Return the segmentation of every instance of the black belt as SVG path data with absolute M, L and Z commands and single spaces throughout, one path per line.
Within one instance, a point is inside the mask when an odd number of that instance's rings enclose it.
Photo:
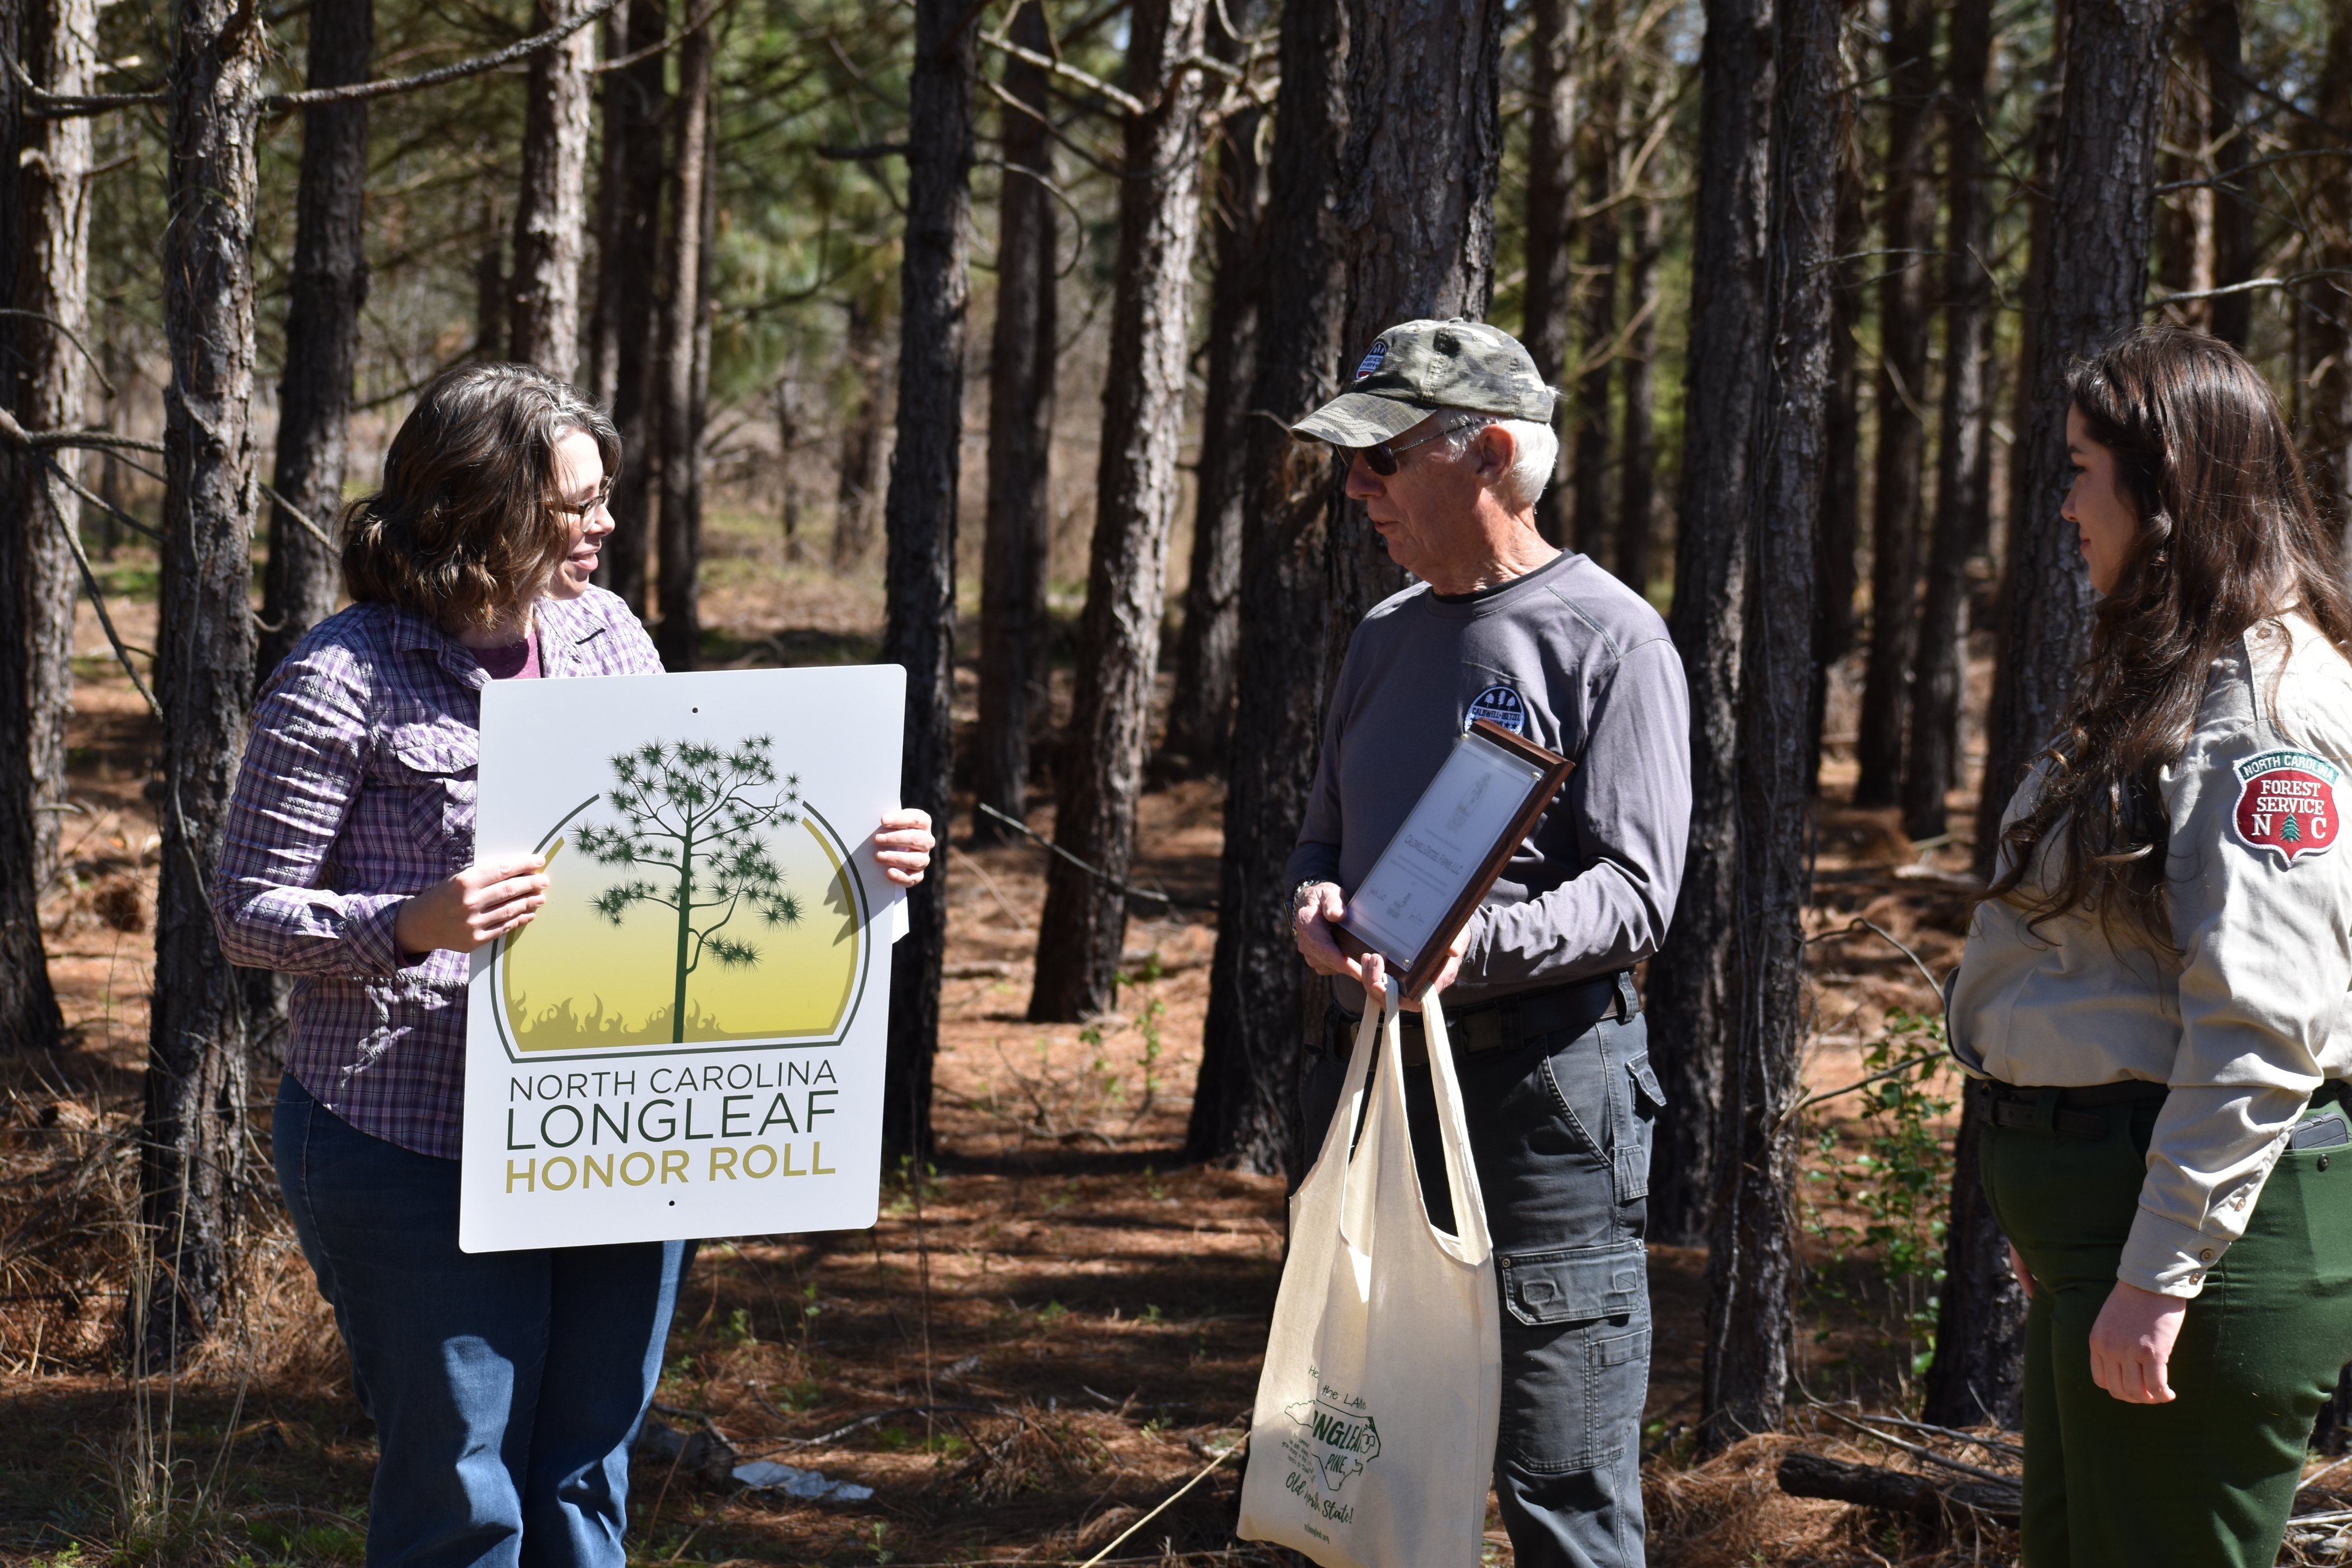
M 1622 970 L 1562 986 L 1444 1010 L 1448 1038 L 1456 1057 L 1509 1049 L 1561 1032 L 1580 1033 L 1606 1017 L 1623 1023 L 1640 1012 L 1640 999 L 1630 970 Z M 1426 1065 L 1428 1053 L 1420 1014 L 1407 1011 L 1401 1016 L 1402 1058 L 1408 1065 Z M 1361 1019 L 1335 1006 L 1330 1010 L 1332 1022 L 1354 1030 Z
M 2106 1116 L 2095 1113 L 2116 1105 L 2161 1102 L 2168 1096 L 2169 1086 L 2138 1079 L 2084 1087 L 2021 1087 L 1987 1079 L 1971 1081 L 1969 1086 L 1992 1125 L 2051 1133 L 2071 1138 L 2095 1140 L 2105 1137 L 2110 1129 Z

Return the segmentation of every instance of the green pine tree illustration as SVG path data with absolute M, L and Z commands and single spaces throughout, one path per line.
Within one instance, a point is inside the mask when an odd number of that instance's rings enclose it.
M 2281 831 L 2281 837 L 2285 843 L 2299 842 L 2302 836 L 2297 817 L 2291 812 L 2284 816 Z
M 803 912 L 764 842 L 767 829 L 798 822 L 799 777 L 789 774 L 780 785 L 771 755 L 772 739 L 765 736 L 748 738 L 730 751 L 698 743 L 651 742 L 610 759 L 616 783 L 606 798 L 622 822 L 585 825 L 577 836 L 581 851 L 606 865 L 646 868 L 656 875 L 611 885 L 592 903 L 616 928 L 638 904 L 656 904 L 675 912 L 676 933 L 672 1043 L 682 1043 L 688 1011 L 688 982 L 706 954 L 730 968 L 755 966 L 761 955 L 750 942 L 720 933 L 745 908 L 769 927 L 797 925 Z

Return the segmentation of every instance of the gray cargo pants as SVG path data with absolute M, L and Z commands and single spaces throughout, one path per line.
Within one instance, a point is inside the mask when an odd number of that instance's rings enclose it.
M 1494 1244 L 1501 1303 L 1501 1410 L 1494 1482 L 1518 1568 L 1637 1568 L 1643 1561 L 1644 1527 L 1640 1483 L 1641 1428 L 1652 1349 L 1643 1239 L 1653 1125 L 1664 1100 L 1647 1059 L 1645 1022 L 1639 1014 L 1456 1059 L 1472 1148 Z M 1310 1156 L 1337 1111 L 1356 1023 L 1336 1010 L 1327 1023 L 1321 1051 L 1307 1054 L 1300 1103 Z M 1450 1226 L 1451 1195 L 1438 1147 L 1429 1068 L 1406 1066 L 1403 1085 L 1423 1196 L 1433 1220 Z

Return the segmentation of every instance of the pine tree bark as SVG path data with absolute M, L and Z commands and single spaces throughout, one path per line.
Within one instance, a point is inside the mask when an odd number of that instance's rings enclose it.
M 2111 5 L 2071 6 L 2049 206 L 2063 219 L 2045 224 L 2046 262 L 2036 256 L 2041 308 L 2034 321 L 2025 415 L 2012 455 L 2020 502 L 2011 515 L 2002 629 L 1978 831 L 1979 866 L 1990 872 L 2002 811 L 2034 755 L 2054 737 L 2087 643 L 2092 600 L 2073 529 L 2059 526 L 2054 512 L 2070 472 L 2065 448 L 2066 377 L 2072 366 L 2141 319 L 2152 219 L 2154 172 L 2172 10 L 2166 0 L 2115 0 Z
M 1860 446 L 1859 332 L 1867 302 L 1853 261 L 1842 259 L 1832 271 L 1836 286 L 1832 333 L 1825 466 L 1821 516 L 1816 538 L 1815 659 L 1811 715 L 1814 762 L 1809 786 L 1816 794 L 1831 668 L 1851 652 L 1854 639 L 1860 511 Z M 1859 168 L 1860 148 L 1851 146 L 1840 167 L 1836 245 L 1839 257 L 1853 257 L 1865 247 L 1868 231 L 1864 172 Z
M 1836 171 L 1852 110 L 1839 46 L 1841 0 L 1784 0 L 1775 19 L 1776 85 L 1771 139 L 1770 361 L 1759 413 L 1743 686 L 1738 740 L 1738 945 L 1732 958 L 1735 1009 L 1718 1128 L 1720 1156 L 1708 1267 L 1709 1318 L 1702 1405 L 1702 1443 L 1716 1449 L 1747 1433 L 1777 1430 L 1784 1414 L 1798 1244 L 1794 1222 L 1795 1136 L 1786 1112 L 1800 1092 L 1799 1052 L 1803 1035 L 1804 907 L 1808 899 L 1809 759 L 1814 541 L 1822 478 L 1835 246 Z
M 643 619 L 647 613 L 648 558 L 657 494 L 654 480 L 659 465 L 658 417 L 652 371 L 656 360 L 656 281 L 660 267 L 660 208 L 664 174 L 661 128 L 667 118 L 666 57 L 658 53 L 604 78 L 603 194 L 607 217 L 601 231 L 596 342 L 609 342 L 611 413 L 622 442 L 622 460 L 611 504 L 615 527 L 601 552 L 598 579 Z M 627 0 L 625 49 L 632 53 L 661 43 L 667 29 L 666 0 Z
M 1647 594 L 1653 568 L 1655 488 L 1654 385 L 1656 273 L 1663 252 L 1663 211 L 1658 202 L 1643 202 L 1633 209 L 1634 245 L 1628 271 L 1627 307 L 1633 326 L 1627 341 L 1623 376 L 1624 423 L 1622 428 L 1619 518 L 1616 544 L 1616 574 L 1637 592 Z
M 248 1126 L 247 1045 L 239 977 L 220 951 L 207 897 L 243 742 L 255 652 L 248 559 L 257 495 L 250 411 L 254 375 L 254 284 L 249 247 L 257 184 L 255 142 L 267 41 L 254 10 L 238 0 L 180 0 L 169 99 L 170 212 L 163 258 L 164 323 L 173 371 L 165 390 L 165 476 L 156 693 L 163 713 L 155 967 L 142 1153 L 142 1232 L 153 1241 L 152 1287 L 130 1298 L 129 1337 L 135 1355 L 149 1367 L 165 1363 L 215 1326 L 228 1281 Z
M 1966 674 L 1967 566 L 1973 542 L 1985 533 L 1990 486 L 1990 410 L 1993 316 L 1989 267 L 1993 214 L 1986 185 L 1987 80 L 1992 33 L 1990 0 L 1958 0 L 1950 9 L 1944 106 L 1948 144 L 1946 244 L 1942 277 L 1946 350 L 1932 542 L 1916 655 L 1910 733 L 1901 800 L 1905 833 L 1916 841 L 1937 838 L 1948 831 L 1946 794 L 1959 779 L 1959 722 Z
M 1236 695 L 1221 863 L 1220 910 L 1203 1047 L 1186 1140 L 1187 1157 L 1260 1175 L 1288 1173 L 1298 1166 L 1297 1079 L 1307 1019 L 1306 973 L 1292 942 L 1285 866 L 1303 821 L 1323 724 L 1318 668 L 1326 622 L 1323 548 L 1339 473 L 1328 447 L 1292 438 L 1279 422 L 1300 418 L 1338 392 L 1346 297 L 1346 234 L 1338 205 L 1349 113 L 1348 81 L 1353 57 L 1351 16 L 1346 0 L 1285 0 L 1277 47 L 1283 93 L 1269 157 L 1265 253 L 1285 260 L 1265 273 L 1252 407 L 1274 415 L 1248 422 Z
M 509 358 L 534 365 L 565 382 L 577 378 L 580 363 L 580 282 L 588 223 L 586 190 L 595 28 L 583 26 L 556 45 L 530 57 L 520 186 L 515 218 L 512 274 L 509 283 Z M 589 0 L 535 0 L 532 31 L 556 27 L 578 16 Z
M 1947 1238 L 1945 1282 L 1939 1295 L 1936 1355 L 1925 1381 L 1924 1419 L 1942 1426 L 1973 1426 L 1990 1418 L 2011 1429 L 2021 1427 L 2026 1299 L 2011 1269 L 2007 1240 L 1985 1199 L 1980 1167 L 1982 1118 L 1973 1102 L 1965 1106 L 1958 1133 L 1952 1181 L 1953 1199 Z
M 1577 0 L 1530 0 L 1528 161 L 1525 213 L 1524 344 L 1545 384 L 1559 385 L 1570 340 L 1569 309 L 1574 283 L 1570 249 L 1574 228 L 1575 129 L 1579 119 L 1577 63 L 1580 13 Z M 1549 486 L 1537 504 L 1537 523 L 1544 538 L 1558 546 L 1567 543 L 1567 507 L 1562 486 Z M 1555 408 L 1556 424 L 1565 409 Z
M 1578 380 L 1572 471 L 1575 548 L 1597 560 L 1607 559 L 1609 457 L 1612 420 L 1612 391 L 1620 246 L 1620 214 L 1611 200 L 1618 171 L 1619 125 L 1623 84 L 1615 0 L 1589 0 L 1593 67 L 1580 152 L 1586 214 L 1579 224 L 1584 242 L 1580 334 L 1584 370 Z
M 1926 466 L 1927 382 L 1933 328 L 1930 261 L 1937 202 L 1934 176 L 1936 8 L 1927 0 L 1890 0 L 1887 57 L 1888 135 L 1884 243 L 1889 253 L 1879 291 L 1880 358 L 1875 393 L 1878 431 L 1874 492 L 1871 636 L 1858 734 L 1855 805 L 1883 808 L 1898 802 L 1917 627 L 1917 583 Z
M 1745 636 L 1752 447 L 1765 371 L 1769 146 L 1775 71 L 1770 0 L 1706 0 L 1692 263 L 1693 294 L 1685 388 L 1685 422 L 1671 632 L 1683 658 L 1692 706 L 1693 810 L 1685 865 L 1673 925 L 1648 975 L 1649 1049 L 1669 1101 L 1655 1128 L 1649 1218 L 1652 1239 L 1672 1245 L 1703 1245 L 1709 1233 L 1715 1178 L 1715 1127 L 1733 1008 L 1728 963 L 1735 938 L 1738 824 L 1736 767 L 1742 645 Z
M 89 342 L 88 269 L 93 140 L 88 118 L 32 120 L 19 154 L 25 228 L 16 305 L 42 320 L 19 318 L 17 340 L 26 356 L 24 401 L 16 406 L 21 423 L 33 431 L 79 427 L 87 421 L 87 363 L 79 345 Z M 47 466 L 28 465 L 27 577 L 23 625 L 30 662 L 28 673 L 29 761 L 34 783 L 34 874 L 46 879 L 57 861 L 61 815 L 67 802 L 67 728 L 73 708 L 73 621 L 79 582 L 66 536 L 81 526 L 80 500 Z M 98 9 L 94 0 L 50 0 L 29 12 L 25 40 L 49 92 L 90 93 L 96 79 Z M 79 453 L 58 451 L 56 462 L 79 479 L 86 462 Z
M 2307 371 L 2305 447 L 2326 491 L 2340 503 L 2352 495 L 2352 327 L 2347 326 L 2346 293 L 2334 291 L 2315 295 L 2325 310 L 2302 307 Z M 2330 29 L 2316 92 L 2318 122 L 2306 126 L 2301 135 L 2306 147 L 2313 150 L 2338 144 L 2331 127 L 2352 121 L 2352 0 L 2334 0 L 2329 8 Z M 2315 267 L 2352 267 L 2352 181 L 2314 181 L 2309 204 L 2315 240 Z
M 1163 755 L 1177 774 L 1223 773 L 1233 713 L 1249 392 L 1254 377 L 1261 256 L 1257 239 L 1265 199 L 1265 177 L 1256 145 L 1264 112 L 1253 106 L 1230 115 L 1217 130 L 1215 177 L 1212 190 L 1215 246 L 1194 531 Z M 1244 46 L 1213 15 L 1208 27 L 1210 55 L 1232 64 L 1241 61 Z M 1225 12 L 1244 36 L 1263 25 L 1264 5 L 1243 0 Z
M 900 290 L 903 312 L 897 435 L 887 501 L 886 631 L 882 658 L 908 670 L 908 709 L 902 767 L 903 801 L 929 811 L 943 834 L 952 809 L 955 576 L 964 344 L 969 292 L 968 256 L 979 10 L 962 0 L 916 0 L 913 71 L 910 76 L 907 209 Z M 882 1136 L 887 1155 L 925 1158 L 931 1153 L 930 1093 L 947 919 L 947 866 L 942 856 L 909 903 L 910 931 L 895 947 Z
M 1493 202 L 1502 141 L 1498 98 L 1503 5 L 1496 0 L 1352 0 L 1349 136 L 1341 164 L 1349 292 L 1342 345 L 1360 353 L 1386 327 L 1410 319 L 1484 318 L 1492 295 L 1495 234 Z M 1404 578 L 1358 503 L 1342 502 L 1334 513 L 1325 551 L 1330 584 L 1318 707 L 1325 710 L 1356 627 L 1376 604 L 1403 587 Z
M 884 495 L 885 426 L 887 392 L 885 345 L 888 303 L 886 291 L 877 285 L 854 295 L 847 300 L 844 363 L 856 388 L 855 407 L 843 437 L 831 557 L 835 572 L 852 571 L 861 565 L 872 549 L 876 507 Z
M 0 777 L 0 1048 L 24 1051 L 54 1050 L 61 1039 L 62 1020 L 49 980 L 38 918 L 39 853 L 41 793 L 35 771 L 13 767 Z M 29 756 L 35 711 L 34 599 L 41 575 L 36 559 L 37 528 L 50 528 L 40 499 L 50 486 L 46 472 L 31 455 L 0 447 L 0 757 Z M 17 309 L 26 219 L 33 205 L 23 154 L 41 126 L 23 116 L 23 89 L 14 72 L 0 72 L 0 300 Z M 13 413 L 29 408 L 28 369 L 46 325 L 13 316 L 0 319 L 0 402 Z M 10 59 L 26 59 L 29 0 L 0 0 L 0 47 Z
M 1003 163 L 997 263 L 997 306 L 992 343 L 986 531 L 982 574 L 978 722 L 973 761 L 974 800 L 1020 821 L 1026 821 L 1033 726 L 1046 711 L 1050 622 L 1046 597 L 1051 522 L 1049 469 L 1058 340 L 1056 206 L 1046 183 L 1054 177 L 1045 69 L 1008 56 L 1001 86 L 1023 108 L 1003 107 L 1000 137 Z M 1039 55 L 1051 52 L 1051 40 L 1041 0 L 1027 0 L 1013 16 L 1013 43 Z M 970 830 L 975 844 L 1004 842 L 1018 835 L 976 809 Z
M 1073 706 L 1060 772 L 1055 841 L 1068 854 L 1124 883 L 1131 862 L 1160 643 L 1169 538 L 1179 491 L 1177 460 L 1184 406 L 1192 264 L 1200 209 L 1202 72 L 1186 59 L 1201 50 L 1205 0 L 1136 0 L 1125 76 L 1127 90 L 1150 110 L 1129 117 L 1124 135 L 1119 235 L 1087 600 L 1079 628 Z M 1058 856 L 1050 861 L 1029 1017 L 1032 1021 L 1073 1021 L 1112 1010 L 1126 924 L 1125 894 Z
M 695 414 L 696 345 L 701 324 L 704 232 L 701 219 L 709 172 L 710 108 L 716 29 L 707 21 L 679 45 L 679 79 L 669 183 L 670 235 L 666 256 L 659 371 L 661 464 L 658 546 L 658 621 L 653 635 L 666 668 L 676 673 L 699 666 L 700 449 Z
M 2256 200 L 2244 167 L 2249 161 L 2250 129 L 2244 121 L 2249 82 L 2237 0 L 2200 0 L 2192 22 L 2207 68 L 2206 141 L 2212 150 L 2213 287 L 2220 289 L 2246 282 L 2255 275 L 2258 260 L 2255 234 Z M 2210 332 L 2242 350 L 2248 345 L 2253 294 L 2219 294 L 2209 302 Z
M 303 141 L 273 484 L 276 492 L 332 537 L 341 508 L 362 306 L 369 286 L 362 224 L 367 162 L 367 104 L 363 102 L 317 105 L 304 110 Z M 272 505 L 257 673 L 265 678 L 313 626 L 333 612 L 341 584 L 337 554 L 278 506 Z M 373 0 L 311 0 L 307 83 L 313 89 L 365 81 L 370 75 L 373 36 Z

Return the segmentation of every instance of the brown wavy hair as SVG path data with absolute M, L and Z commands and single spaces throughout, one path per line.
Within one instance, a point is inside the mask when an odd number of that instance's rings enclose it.
M 2256 624 L 2293 605 L 2337 648 L 2352 657 L 2352 605 L 2342 580 L 2341 539 L 2317 507 L 2272 390 L 2234 348 L 2204 333 L 2158 326 L 2135 332 L 2074 370 L 2068 390 L 2091 437 L 2116 455 L 2118 487 L 2136 507 L 2139 528 L 2113 591 L 2096 608 L 2090 654 L 2081 667 L 2039 800 L 2002 835 L 2008 865 L 1985 895 L 2018 904 L 2034 922 L 2079 908 L 2168 951 L 2174 945 L 2163 896 L 2169 836 L 2155 776 L 2186 749 L 2216 659 Z M 2044 893 L 2021 891 L 2038 847 L 2052 851 Z
M 554 452 L 562 437 L 581 430 L 595 438 L 607 475 L 617 471 L 621 444 L 612 422 L 578 390 L 527 364 L 488 363 L 460 366 L 437 375 L 424 390 L 387 450 L 383 490 L 345 508 L 342 570 L 351 599 L 404 607 L 450 631 L 488 625 L 541 595 L 568 551 L 572 533 L 555 508 Z

